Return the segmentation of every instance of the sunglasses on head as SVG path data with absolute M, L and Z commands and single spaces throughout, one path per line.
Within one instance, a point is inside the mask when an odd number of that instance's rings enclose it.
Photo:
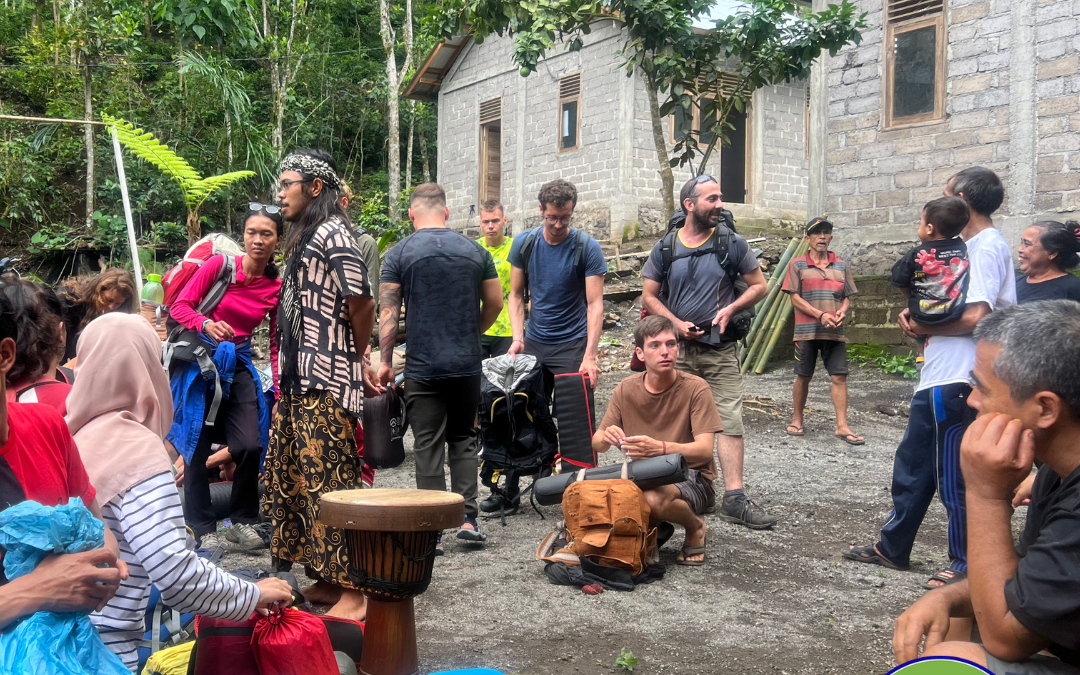
M 701 174 L 695 178 L 694 184 L 697 185 L 708 182 L 718 183 L 717 179 L 712 176 L 708 174 Z
M 281 209 L 279 206 L 270 205 L 266 205 L 256 202 L 251 202 L 249 205 L 249 211 L 256 212 L 264 212 L 271 215 L 280 213 Z

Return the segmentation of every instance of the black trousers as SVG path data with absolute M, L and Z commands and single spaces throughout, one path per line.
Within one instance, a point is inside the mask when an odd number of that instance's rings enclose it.
M 404 383 L 406 414 L 414 435 L 414 451 L 416 467 L 416 481 L 418 489 L 446 490 L 443 466 L 445 457 L 450 470 L 451 490 L 465 498 L 465 514 L 473 516 L 477 515 L 478 471 L 479 466 L 475 423 L 480 397 L 481 375 L 421 381 L 406 379 Z
M 257 523 L 259 514 L 258 486 L 261 449 L 257 397 L 263 393 L 246 368 L 237 368 L 228 399 L 222 400 L 214 427 L 204 426 L 190 463 L 185 468 L 184 484 L 185 496 L 185 519 L 197 538 L 217 530 L 217 520 L 211 502 L 206 462 L 211 453 L 211 445 L 216 442 L 227 444 L 236 466 L 233 479 L 229 508 L 229 517 L 233 523 Z

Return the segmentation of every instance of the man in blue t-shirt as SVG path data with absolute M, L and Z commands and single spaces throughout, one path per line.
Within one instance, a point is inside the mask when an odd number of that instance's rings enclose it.
M 543 226 L 515 238 L 508 257 L 511 267 L 511 291 L 509 297 L 509 310 L 513 341 L 508 353 L 512 355 L 523 353 L 534 355 L 545 372 L 545 381 L 549 394 L 553 389 L 555 375 L 579 372 L 587 373 L 594 388 L 598 380 L 597 352 L 603 321 L 603 283 L 607 269 L 602 249 L 594 239 L 570 226 L 577 200 L 577 191 L 572 183 L 559 179 L 543 184 L 538 196 Z M 522 253 L 522 245 L 532 238 L 534 242 L 527 264 Z M 525 324 L 526 284 L 529 292 L 529 322 Z M 586 247 L 579 258 L 576 253 L 579 245 Z M 498 511 L 498 505 L 485 503 L 487 507 Z M 575 269 L 575 259 L 580 259 L 580 269 Z

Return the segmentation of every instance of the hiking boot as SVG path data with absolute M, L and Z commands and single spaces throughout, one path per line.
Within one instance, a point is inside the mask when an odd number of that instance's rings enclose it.
M 743 525 L 753 529 L 769 529 L 777 522 L 777 518 L 768 514 L 759 506 L 744 495 L 739 495 L 729 504 L 725 499 L 719 510 L 719 516 L 722 520 Z
M 503 510 L 504 504 L 506 510 L 511 511 L 520 507 L 520 499 L 508 500 L 500 494 L 496 493 L 492 493 L 488 498 L 480 502 L 479 507 L 480 511 L 486 513 L 497 513 Z
M 244 523 L 232 523 L 225 531 L 224 535 L 225 539 L 237 545 L 242 549 L 248 551 L 253 551 L 265 548 L 267 547 L 263 539 L 252 525 Z

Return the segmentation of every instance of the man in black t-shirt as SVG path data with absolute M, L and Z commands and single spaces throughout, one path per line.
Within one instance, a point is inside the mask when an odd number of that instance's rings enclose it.
M 984 666 L 997 675 L 1080 675 L 1080 501 L 1080 302 L 1056 300 L 1007 307 L 983 318 L 974 333 L 978 342 L 969 403 L 980 415 L 964 434 L 960 459 L 966 485 L 968 529 L 968 579 L 930 591 L 897 619 L 893 641 L 899 664 L 914 659 L 925 636 L 924 656 L 956 656 Z M 1014 549 L 1010 523 L 1014 493 L 1030 472 L 1034 458 L 1041 461 L 1019 545 Z M 943 640 L 950 629 L 950 618 L 977 617 L 982 644 Z
M 495 321 L 503 306 L 502 290 L 492 256 L 480 244 L 446 227 L 449 212 L 442 187 L 428 182 L 414 189 L 409 212 L 415 231 L 392 248 L 383 262 L 380 290 L 380 381 L 386 385 L 394 380 L 392 361 L 402 300 L 406 307 L 407 348 L 404 375 L 406 413 L 413 430 L 417 488 L 446 491 L 443 460 L 447 445 L 452 491 L 464 497 L 466 516 L 457 538 L 478 543 L 486 539 L 477 526 L 478 462 L 474 424 L 480 397 L 482 351 L 480 337 Z

